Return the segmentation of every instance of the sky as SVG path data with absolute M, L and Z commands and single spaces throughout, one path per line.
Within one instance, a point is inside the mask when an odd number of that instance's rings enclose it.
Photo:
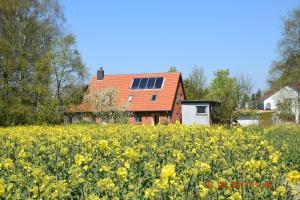
M 273 61 L 279 59 L 278 48 L 278 41 L 281 39 L 283 20 L 292 10 L 300 5 L 300 0 L 217 0 L 103 0 L 88 0 L 82 1 L 62 0 L 61 3 L 63 7 L 69 31 L 75 34 L 78 48 L 82 56 L 83 61 L 91 76 L 102 66 L 106 74 L 114 74 L 156 72 L 165 72 L 172 66 L 176 66 L 178 71 L 182 72 L 184 78 L 188 77 L 193 67 L 198 66 L 203 67 L 209 83 L 213 77 L 215 71 L 219 69 L 229 69 L 232 76 L 238 76 L 242 74 L 251 78 L 254 83 L 255 89 L 267 89 L 268 72 Z

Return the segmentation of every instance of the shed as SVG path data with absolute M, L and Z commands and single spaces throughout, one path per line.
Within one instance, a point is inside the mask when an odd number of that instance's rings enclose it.
M 187 100 L 181 102 L 182 108 L 182 123 L 188 125 L 194 124 L 207 125 L 211 125 L 212 123 L 213 106 L 218 102 L 207 100 Z

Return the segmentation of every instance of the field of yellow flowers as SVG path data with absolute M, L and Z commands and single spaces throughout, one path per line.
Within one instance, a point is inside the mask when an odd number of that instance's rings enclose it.
M 165 126 L 152 126 L 109 125 L 105 126 L 89 125 L 53 126 L 28 126 L 5 128 L 0 128 L 0 199 L 95 199 L 229 199 L 233 200 L 244 199 L 293 199 L 300 180 L 300 176 L 296 166 L 283 160 L 281 151 L 273 146 L 265 137 L 270 131 L 235 128 L 228 129 L 221 127 L 183 126 L 177 124 Z M 287 144 L 281 148 L 286 148 Z

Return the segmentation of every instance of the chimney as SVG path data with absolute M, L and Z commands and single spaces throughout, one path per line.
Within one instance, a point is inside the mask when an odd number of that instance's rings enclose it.
M 97 80 L 103 80 L 104 78 L 104 71 L 102 67 L 101 66 L 100 70 L 97 71 Z

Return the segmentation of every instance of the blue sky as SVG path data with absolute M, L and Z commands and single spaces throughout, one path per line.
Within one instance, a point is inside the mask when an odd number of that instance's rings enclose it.
M 136 73 L 143 72 L 165 72 L 173 65 L 187 77 L 191 70 L 196 65 L 203 67 L 208 78 L 208 83 L 212 78 L 215 70 L 229 68 L 233 77 L 242 74 L 247 75 L 252 78 L 256 88 L 267 89 L 267 81 L 268 71 L 273 60 L 278 59 L 277 45 L 281 35 L 283 18 L 293 9 L 300 5 L 299 0 L 250 0 L 246 1 L 238 0 L 215 1 L 211 0 L 137 0 L 88 0 L 82 1 L 62 0 L 62 4 L 70 31 L 76 35 L 78 48 L 82 56 L 83 60 L 91 76 L 100 66 L 104 67 L 106 74 Z

